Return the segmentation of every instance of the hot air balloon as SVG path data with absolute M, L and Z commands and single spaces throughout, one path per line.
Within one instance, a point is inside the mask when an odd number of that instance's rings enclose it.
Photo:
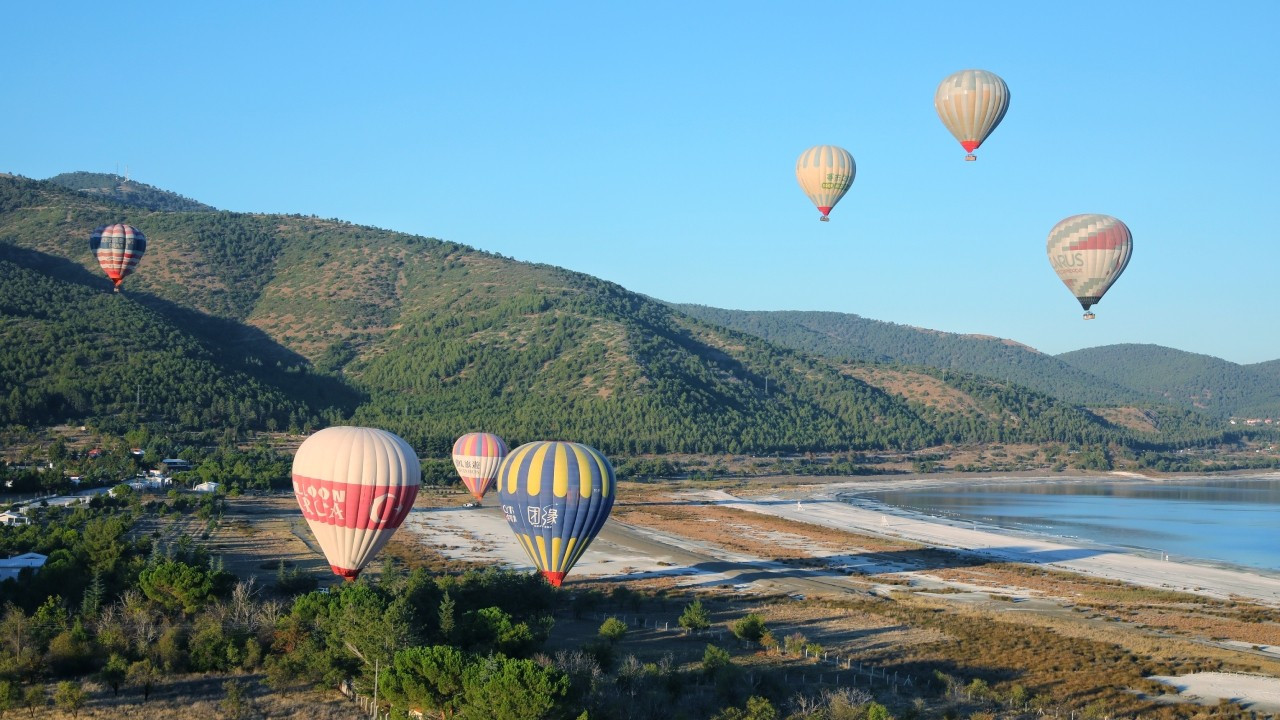
M 420 466 L 416 453 L 403 439 L 389 432 L 372 428 L 336 426 L 318 431 L 305 440 L 296 453 L 292 468 L 293 489 L 303 515 L 335 574 L 352 581 L 386 543 L 410 512 L 421 482 Z
M 499 465 L 508 452 L 507 446 L 499 436 L 489 433 L 468 433 L 458 438 L 453 446 L 452 457 L 456 469 L 464 484 L 479 502 L 483 499 L 497 473 Z
M 801 188 L 822 214 L 819 219 L 824 222 L 829 221 L 828 215 L 832 209 L 846 193 L 854 180 L 856 168 L 852 155 L 845 149 L 830 145 L 819 145 L 810 148 L 800 155 L 796 164 L 796 178 Z
M 578 443 L 553 441 L 538 441 L 519 446 L 503 460 L 497 475 L 499 496 L 506 519 L 531 561 L 554 587 L 559 587 L 565 576 L 582 555 L 608 518 L 615 499 L 616 485 L 613 468 L 605 457 L 595 449 Z
M 1002 120 L 1008 108 L 1009 92 L 1007 85 L 999 76 L 985 70 L 969 69 L 952 74 L 941 82 L 935 94 L 935 108 L 942 122 L 967 151 L 966 161 L 977 160 L 973 152 L 979 147 Z
M 114 284 L 114 290 L 118 293 L 123 279 L 134 271 L 144 255 L 146 248 L 146 236 L 135 227 L 125 224 L 115 224 L 100 227 L 93 231 L 89 240 L 89 246 L 104 271 Z
M 1127 226 L 1121 221 L 1111 216 L 1098 214 L 1082 214 L 1068 217 L 1054 226 L 1048 235 L 1047 252 L 1051 263 L 1058 276 L 1077 298 L 1085 311 L 1084 319 L 1088 320 L 1096 317 L 1089 310 L 1090 306 L 1097 303 L 1126 268 L 1132 253 L 1132 236 Z

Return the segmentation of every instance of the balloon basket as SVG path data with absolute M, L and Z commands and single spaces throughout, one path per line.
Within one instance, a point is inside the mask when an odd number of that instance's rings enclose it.
M 1092 320 L 1096 318 L 1095 314 L 1091 312 L 1086 312 L 1083 316 L 1083 320 Z
M 818 219 L 822 222 L 829 222 L 829 217 L 824 215 Z
M 966 162 L 972 162 L 977 160 L 976 155 L 972 154 L 968 154 L 964 157 Z

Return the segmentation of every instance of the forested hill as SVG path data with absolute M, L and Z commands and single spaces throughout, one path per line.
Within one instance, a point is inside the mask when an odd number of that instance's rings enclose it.
M 809 311 L 743 311 L 682 304 L 672 306 L 702 320 L 757 336 L 781 346 L 831 357 L 873 362 L 890 362 L 966 372 L 1027 387 L 1072 403 L 1088 405 L 1119 405 L 1151 403 L 1157 400 L 1154 396 L 1095 376 L 1082 367 L 1077 367 L 1018 343 L 998 338 L 947 333 L 863 318 L 855 314 Z
M 1277 362 L 1243 366 L 1218 358 L 1150 344 L 1118 344 L 1079 350 L 1059 355 L 1059 359 L 1078 368 L 1084 368 L 1105 379 L 1140 391 L 1159 394 L 1170 401 L 1222 417 L 1280 417 L 1280 385 L 1277 381 Z
M 132 403 L 140 418 L 186 428 L 215 422 L 226 429 L 351 422 L 385 427 L 404 436 L 424 454 L 442 456 L 460 433 L 486 428 L 515 443 L 544 438 L 576 439 L 611 453 L 841 451 L 880 448 L 919 448 L 946 442 L 1057 440 L 1082 445 L 1115 442 L 1155 445 L 1218 437 L 1194 416 L 1151 416 L 1151 433 L 1115 427 L 1094 415 L 1022 388 L 958 373 L 870 366 L 807 355 L 698 320 L 610 283 L 559 268 L 524 263 L 438 240 L 301 216 L 159 211 L 129 206 L 46 182 L 0 177 L 0 249 L 6 283 L 0 283 L 0 320 L 7 333 L 0 351 L 0 394 L 8 403 L 3 420 L 34 424 L 114 417 Z M 94 226 L 127 221 L 148 234 L 147 256 L 116 297 L 88 251 L 86 238 Z
M 1280 384 L 1280 359 L 1242 366 L 1247 370 L 1266 378 L 1271 382 Z
M 154 210 L 187 211 L 213 211 L 215 208 L 179 195 L 113 174 L 83 172 L 62 173 L 48 180 L 53 183 L 90 195 L 102 197 L 127 205 Z

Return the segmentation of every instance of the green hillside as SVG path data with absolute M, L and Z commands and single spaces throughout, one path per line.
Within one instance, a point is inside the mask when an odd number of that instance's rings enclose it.
M 113 174 L 81 172 L 59 174 L 49 179 L 50 182 L 90 195 L 112 200 L 127 205 L 154 210 L 185 211 L 213 211 L 215 208 L 164 190 Z
M 1019 343 L 992 337 L 952 334 L 868 319 L 852 314 L 809 311 L 750 311 L 728 310 L 695 305 L 674 305 L 678 310 L 710 322 L 757 336 L 781 346 L 826 356 L 871 362 L 897 363 L 960 371 L 1021 385 L 1072 403 L 1087 405 L 1117 405 L 1151 403 L 1154 397 L 1104 379 Z
M 1242 366 L 1246 369 L 1260 376 L 1265 378 L 1270 382 L 1280 384 L 1280 359 Z
M 0 424 L 36 426 L 93 418 L 115 421 L 123 428 L 143 421 L 158 421 L 181 429 L 270 427 L 299 429 L 315 423 L 298 387 L 276 388 L 247 373 L 229 368 L 178 326 L 126 296 L 105 293 L 77 283 L 56 279 L 32 267 L 40 264 L 37 254 L 0 244 L 0 370 Z
M 1280 416 L 1280 383 L 1276 382 L 1273 364 L 1265 363 L 1260 366 L 1243 366 L 1214 357 L 1148 344 L 1118 344 L 1069 352 L 1058 356 L 1062 361 L 1115 383 L 1160 396 L 1170 402 L 1189 407 L 1217 416 Z
M 481 428 L 499 433 L 514 444 L 540 438 L 576 439 L 611 453 L 764 453 L 925 447 L 942 443 L 1057 440 L 1077 444 L 1123 443 L 1148 446 L 1220 439 L 1220 432 L 1192 418 L 1158 418 L 1143 429 L 1129 428 L 1011 383 L 956 372 L 879 366 L 805 354 L 704 322 L 608 282 L 558 268 L 519 262 L 439 240 L 301 216 L 159 211 L 125 205 L 46 182 L 0 177 L 0 245 L 17 281 L 0 319 L 8 331 L 2 394 L 15 398 L 6 420 L 33 423 L 113 417 L 128 408 L 130 374 L 100 379 L 99 368 L 163 368 L 173 377 L 133 380 L 134 404 L 141 384 L 146 417 L 238 428 L 358 421 L 399 432 L 423 453 L 444 454 L 458 434 Z M 147 256 L 116 297 L 87 250 L 86 236 L 98 224 L 124 221 L 149 235 Z M 80 338 L 78 353 L 72 362 L 63 357 L 70 338 Z

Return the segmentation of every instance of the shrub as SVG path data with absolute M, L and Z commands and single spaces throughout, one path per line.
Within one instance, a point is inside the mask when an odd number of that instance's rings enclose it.
M 742 640 L 750 642 L 759 642 L 767 631 L 765 624 L 761 616 L 755 613 L 751 613 L 733 623 L 731 630 L 735 636 Z
M 678 621 L 679 626 L 683 628 L 687 631 L 694 630 L 702 630 L 710 627 L 710 617 L 708 612 L 703 606 L 700 600 L 695 600 L 686 606 Z
M 600 637 L 612 643 L 616 643 L 626 634 L 627 630 L 626 624 L 617 618 L 611 616 L 606 619 L 600 627 L 598 633 Z

